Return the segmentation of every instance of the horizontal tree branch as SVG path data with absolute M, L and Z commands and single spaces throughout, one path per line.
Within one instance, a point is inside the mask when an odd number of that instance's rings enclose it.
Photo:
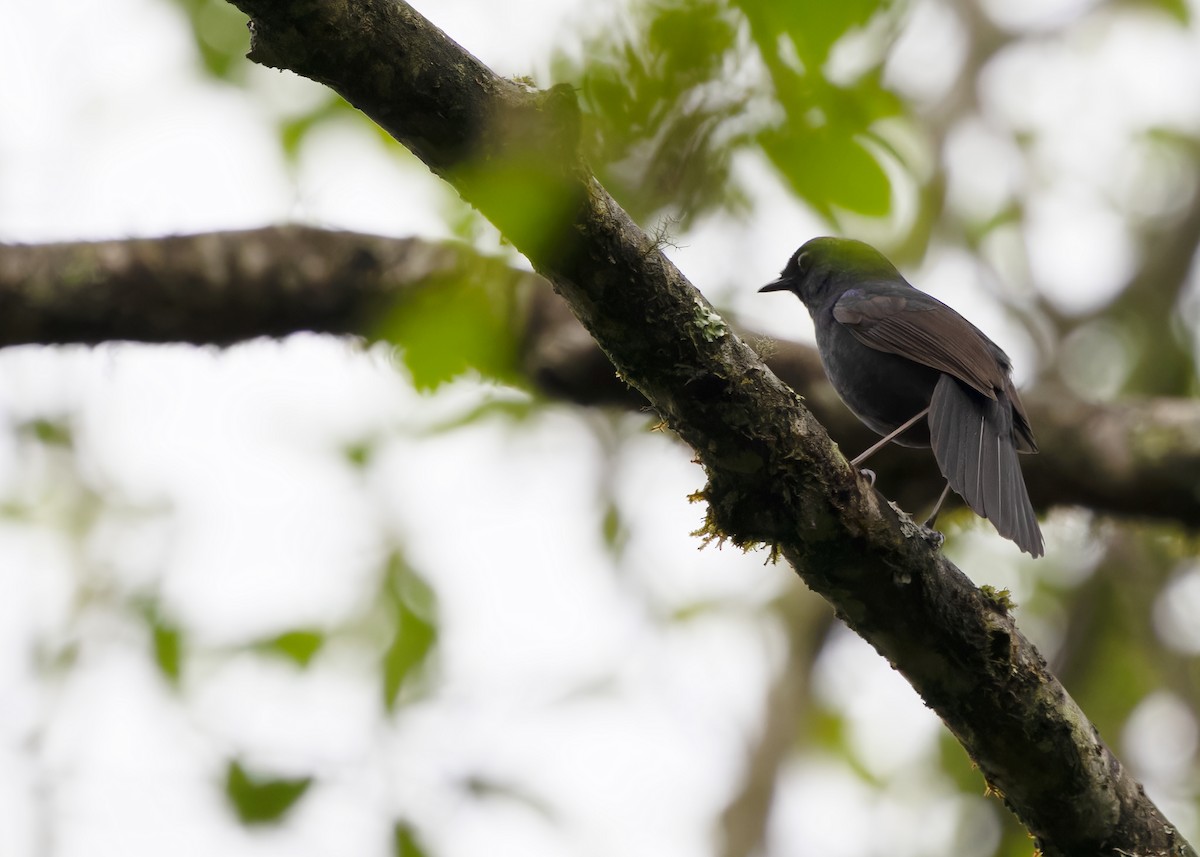
M 608 358 L 543 278 L 479 256 L 463 246 L 285 225 L 244 231 L 114 241 L 0 246 L 0 345 L 94 343 L 119 340 L 219 344 L 301 331 L 370 335 L 376 322 L 412 287 L 468 272 L 510 285 L 522 310 L 516 320 L 521 363 L 531 383 L 546 394 L 582 404 L 615 404 L 640 409 L 647 401 L 616 374 Z M 1171 520 L 1196 528 L 1200 519 L 1200 402 L 1162 398 L 1112 403 L 1086 403 L 1060 390 L 1037 389 L 1025 395 L 1043 453 L 1022 460 L 1034 505 L 1043 511 L 1056 506 L 1082 506 L 1103 514 Z M 776 374 L 804 396 L 806 404 L 845 450 L 857 453 L 875 438 L 836 398 L 812 347 L 744 332 Z M 882 492 L 907 509 L 920 509 L 941 490 L 941 478 L 928 452 L 892 447 L 872 459 Z

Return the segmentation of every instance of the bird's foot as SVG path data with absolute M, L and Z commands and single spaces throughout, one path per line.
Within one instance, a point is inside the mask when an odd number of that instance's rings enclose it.
M 940 550 L 944 543 L 946 537 L 942 533 L 933 529 L 926 525 L 921 525 L 921 537 L 936 550 Z
M 869 486 L 873 488 L 875 485 L 876 479 L 876 475 L 874 471 L 866 468 L 859 469 L 859 473 L 867 478 L 869 483 Z
M 902 532 L 906 538 L 919 537 L 936 550 L 941 548 L 945 539 L 943 534 L 931 528 L 927 522 L 919 524 L 906 512 L 893 502 L 889 502 L 889 505 L 897 515 L 900 521 Z

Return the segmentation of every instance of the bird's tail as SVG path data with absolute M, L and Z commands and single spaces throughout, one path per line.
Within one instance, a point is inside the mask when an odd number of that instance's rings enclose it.
M 1001 535 L 1012 540 L 1024 551 L 1037 558 L 1045 552 L 1043 538 L 1027 492 L 1017 455 L 1012 404 L 1002 392 L 993 400 L 972 390 L 944 373 L 936 385 L 930 405 L 929 422 L 932 446 L 938 465 L 952 487 L 977 514 L 990 520 Z

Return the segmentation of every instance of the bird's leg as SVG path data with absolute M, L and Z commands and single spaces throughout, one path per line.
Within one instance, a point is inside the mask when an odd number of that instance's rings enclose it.
M 908 429 L 929 413 L 930 408 L 928 406 L 870 447 L 850 462 L 855 468 L 870 457 L 874 453 Z
M 948 480 L 941 494 L 928 518 L 923 525 L 926 529 L 931 529 L 936 521 L 938 514 L 950 491 L 950 484 Z

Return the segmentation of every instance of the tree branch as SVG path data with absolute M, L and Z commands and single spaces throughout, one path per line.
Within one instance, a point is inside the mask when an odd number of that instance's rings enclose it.
M 377 314 L 391 306 L 403 287 L 436 275 L 453 272 L 464 260 L 445 249 L 416 239 L 399 240 L 301 227 L 276 228 L 148 239 L 33 245 L 0 245 L 0 346 L 27 344 L 98 343 L 117 340 L 225 345 L 259 336 L 280 336 L 301 330 L 341 333 L 362 332 Z
M 607 357 L 541 277 L 512 269 L 461 246 L 292 226 L 152 239 L 36 245 L 0 245 L 0 347 L 19 344 L 96 343 L 115 340 L 225 344 L 260 336 L 279 336 L 300 330 L 371 335 L 373 325 L 412 287 L 466 273 L 508 285 L 514 295 L 519 361 L 531 383 L 548 395 L 583 404 L 614 404 L 641 409 L 647 401 L 616 375 Z M 1194 528 L 1200 524 L 1200 403 L 1166 398 L 1089 405 L 1062 391 L 1043 389 L 1025 395 L 1043 453 L 1022 460 L 1035 507 L 1082 506 L 1100 513 L 1169 520 Z M 769 368 L 805 397 L 805 403 L 845 450 L 856 452 L 876 439 L 840 402 L 827 381 L 814 349 L 794 342 L 763 342 L 759 335 L 743 334 L 765 354 Z M 943 482 L 927 451 L 890 447 L 872 459 L 882 492 L 907 509 L 920 509 L 940 491 Z
M 766 698 L 760 733 L 752 737 L 747 748 L 747 762 L 740 787 L 720 815 L 722 842 L 718 853 L 723 857 L 744 857 L 764 853 L 770 814 L 780 770 L 797 749 L 798 737 L 812 731 L 804 726 L 812 696 L 809 689 L 813 667 L 834 618 L 820 601 L 810 593 L 797 589 L 785 594 L 774 606 L 786 636 L 786 659 L 780 674 L 773 678 Z

